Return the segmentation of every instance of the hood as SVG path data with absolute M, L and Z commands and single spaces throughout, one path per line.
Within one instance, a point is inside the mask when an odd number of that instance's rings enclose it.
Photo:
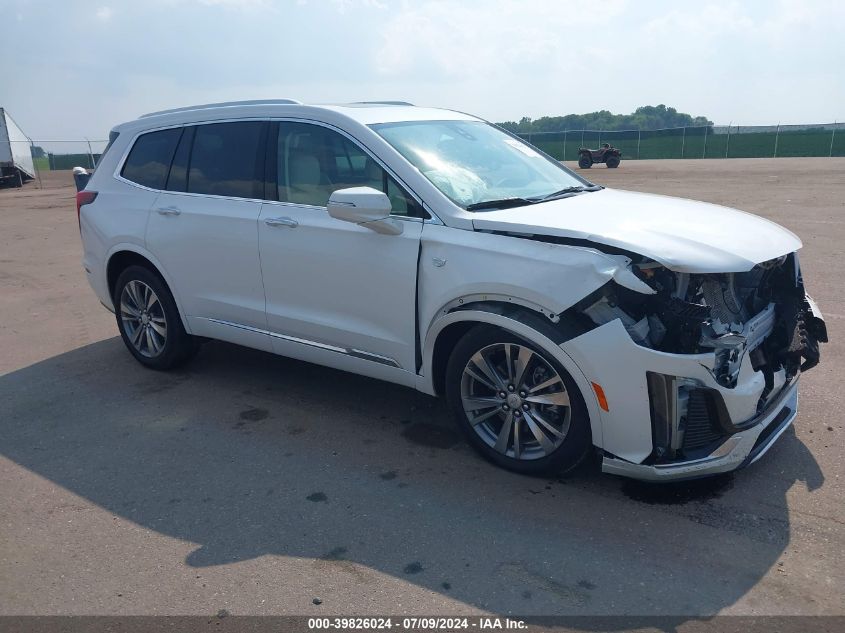
M 608 189 L 528 206 L 476 213 L 472 220 L 475 230 L 508 232 L 578 239 L 611 246 L 648 257 L 675 271 L 692 273 L 745 272 L 757 264 L 798 250 L 802 244 L 797 236 L 783 227 L 758 216 L 723 206 L 672 197 Z

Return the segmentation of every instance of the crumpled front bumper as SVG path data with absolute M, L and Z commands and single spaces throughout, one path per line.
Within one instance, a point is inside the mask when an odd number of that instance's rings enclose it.
M 732 471 L 752 463 L 762 457 L 793 421 L 797 414 L 797 379 L 783 389 L 783 390 L 764 412 L 752 421 L 747 428 L 727 438 L 724 443 L 708 456 L 688 461 L 654 465 L 636 464 L 617 458 L 605 456 L 602 462 L 603 472 L 625 476 L 648 481 L 664 481 L 688 479 Z
M 635 344 L 618 318 L 561 344 L 561 348 L 581 370 L 588 382 L 600 386 L 607 407 L 591 406 L 591 419 L 594 444 L 604 451 L 603 471 L 645 480 L 658 481 L 693 478 L 734 470 L 754 461 L 764 454 L 795 418 L 797 411 L 797 375 L 788 382 L 784 370 L 775 373 L 773 386 L 767 387 L 763 372 L 754 370 L 750 354 L 746 354 L 741 362 L 735 386 L 720 384 L 714 372 L 715 354 L 675 354 L 662 352 Z M 688 450 L 685 445 L 677 456 L 661 455 L 663 437 L 657 436 L 661 425 L 654 419 L 654 393 L 648 375 L 659 375 L 673 385 L 690 384 L 695 391 L 708 392 L 721 409 L 715 417 L 717 434 L 703 442 L 700 449 Z M 822 315 L 808 296 L 810 308 L 805 316 L 814 340 L 827 341 Z M 765 409 L 759 409 L 762 397 Z

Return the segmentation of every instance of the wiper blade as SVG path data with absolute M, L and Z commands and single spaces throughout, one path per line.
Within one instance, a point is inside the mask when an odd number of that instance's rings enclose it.
M 571 186 L 541 197 L 533 198 L 514 197 L 508 198 L 489 200 L 471 204 L 465 207 L 467 211 L 471 211 L 485 209 L 501 209 L 529 205 L 534 204 L 570 194 L 576 193 L 597 191 L 605 188 L 599 185 L 593 185 L 589 186 Z
M 501 209 L 528 205 L 536 203 L 538 201 L 520 197 L 513 197 L 511 198 L 507 198 L 495 200 L 489 200 L 471 204 L 465 207 L 466 211 L 471 211 L 485 209 Z
M 544 201 L 551 200 L 568 194 L 586 192 L 594 192 L 603 189 L 603 187 L 599 185 L 593 185 L 589 186 L 570 186 L 535 200 L 539 202 Z

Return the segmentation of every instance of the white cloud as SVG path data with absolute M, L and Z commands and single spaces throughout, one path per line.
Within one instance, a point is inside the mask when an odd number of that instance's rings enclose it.
M 227 9 L 244 10 L 269 9 L 273 8 L 273 3 L 268 0 L 196 0 L 200 5 L 221 7 Z
M 388 0 L 329 0 L 328 4 L 334 8 L 339 14 L 345 14 L 351 10 L 358 8 L 373 8 L 385 10 L 389 8 Z M 325 3 L 325 0 L 317 0 L 316 4 L 310 0 L 296 0 L 297 5 L 304 6 L 308 5 L 317 6 L 322 3 Z
M 102 6 L 97 9 L 95 13 L 95 17 L 102 22 L 106 22 L 110 21 L 113 16 L 114 12 L 112 8 L 108 6 Z
M 544 0 L 521 2 L 514 0 L 491 0 L 484 2 L 473 1 L 459 3 L 440 1 L 405 5 L 398 10 L 383 30 L 382 43 L 374 61 L 379 72 L 386 76 L 395 76 L 414 71 L 429 75 L 444 73 L 452 77 L 486 75 L 519 74 L 544 66 L 553 70 L 561 66 L 564 59 L 569 69 L 583 66 L 584 59 L 570 44 L 572 35 L 600 29 L 602 24 L 621 14 L 628 0 L 609 0 L 573 3 Z
M 112 124 L 147 111 L 199 102 L 286 96 L 309 102 L 330 102 L 392 98 L 468 111 L 496 121 L 603 109 L 626 113 L 641 105 L 662 103 L 723 123 L 759 124 L 845 120 L 845 88 L 841 69 L 845 48 L 840 26 L 845 20 L 843 0 L 704 0 L 700 2 L 611 0 L 246 0 L 144 0 L 140 2 L 99 1 L 84 12 L 74 3 L 49 3 L 44 0 L 11 0 L 10 25 L 0 38 L 0 55 L 26 49 L 19 71 L 3 79 L 3 103 L 34 138 L 99 136 Z M 95 47 L 84 47 L 72 57 L 64 54 L 87 30 L 92 19 L 101 25 Z

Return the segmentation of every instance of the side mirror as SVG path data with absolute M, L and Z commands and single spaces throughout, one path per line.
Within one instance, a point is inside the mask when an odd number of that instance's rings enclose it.
M 371 187 L 354 187 L 334 191 L 329 198 L 327 209 L 330 216 L 339 220 L 358 224 L 379 233 L 393 235 L 401 234 L 403 230 L 403 224 L 390 217 L 392 206 L 390 200 L 386 194 Z

